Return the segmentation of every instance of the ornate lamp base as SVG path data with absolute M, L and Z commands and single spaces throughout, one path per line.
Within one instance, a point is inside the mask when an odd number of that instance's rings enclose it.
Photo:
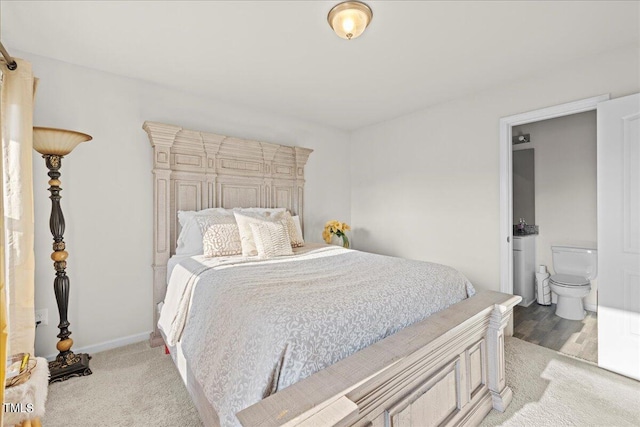
M 70 351 L 64 353 L 60 353 L 56 358 L 56 360 L 49 362 L 50 378 L 49 383 L 61 382 L 73 377 L 77 377 L 91 375 L 92 372 L 89 366 L 90 355 L 82 353 L 78 354 L 77 355 Z

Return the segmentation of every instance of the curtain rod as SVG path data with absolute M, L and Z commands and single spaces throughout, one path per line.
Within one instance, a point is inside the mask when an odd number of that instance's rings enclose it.
M 0 43 L 0 53 L 5 58 L 7 65 L 8 70 L 13 70 L 17 69 L 17 65 L 16 61 L 12 58 L 5 48 L 1 42 Z

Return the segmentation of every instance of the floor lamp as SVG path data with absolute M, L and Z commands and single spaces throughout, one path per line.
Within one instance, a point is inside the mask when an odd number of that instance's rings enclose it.
M 72 151 L 79 143 L 92 140 L 91 136 L 78 132 L 60 129 L 39 127 L 33 127 L 33 147 L 38 153 L 42 154 L 49 172 L 48 172 L 52 206 L 49 225 L 53 238 L 53 252 L 51 256 L 56 273 L 54 281 L 54 288 L 60 319 L 59 327 L 60 333 L 56 336 L 60 339 L 56 346 L 59 352 L 55 360 L 49 363 L 50 377 L 50 383 L 67 380 L 72 377 L 90 375 L 89 361 L 91 357 L 87 354 L 74 354 L 72 350 L 73 340 L 69 337 L 71 333 L 68 328 L 70 324 L 67 318 L 70 282 L 66 272 L 66 261 L 68 254 L 63 237 L 65 229 L 65 223 L 60 204 L 60 177 L 61 159 Z

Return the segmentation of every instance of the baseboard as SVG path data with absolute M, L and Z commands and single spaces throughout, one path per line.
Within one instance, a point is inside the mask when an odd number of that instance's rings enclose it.
M 584 306 L 585 310 L 593 312 L 597 312 L 597 304 L 589 304 L 585 303 Z
M 520 304 L 517 304 L 524 307 L 528 307 L 532 305 L 536 300 L 535 298 L 530 301 L 527 304 L 524 299 L 524 297 L 522 301 Z
M 149 340 L 150 330 L 142 333 L 124 337 L 100 343 L 78 348 L 73 348 L 74 353 L 84 353 L 93 354 L 99 352 L 113 349 L 127 345 Z M 49 361 L 54 360 L 57 355 L 57 353 L 45 356 L 44 357 Z

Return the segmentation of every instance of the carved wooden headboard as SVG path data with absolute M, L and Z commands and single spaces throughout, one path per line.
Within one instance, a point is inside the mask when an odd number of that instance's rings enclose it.
M 184 129 L 178 126 L 147 121 L 143 125 L 153 148 L 154 199 L 153 242 L 153 309 L 154 329 L 151 335 L 152 346 L 162 344 L 162 339 L 157 329 L 157 304 L 165 299 L 166 287 L 167 262 L 174 253 L 179 229 L 176 213 L 180 210 L 199 210 L 214 207 L 232 208 L 237 207 L 284 207 L 303 218 L 304 186 L 304 168 L 312 149 L 255 141 Z

